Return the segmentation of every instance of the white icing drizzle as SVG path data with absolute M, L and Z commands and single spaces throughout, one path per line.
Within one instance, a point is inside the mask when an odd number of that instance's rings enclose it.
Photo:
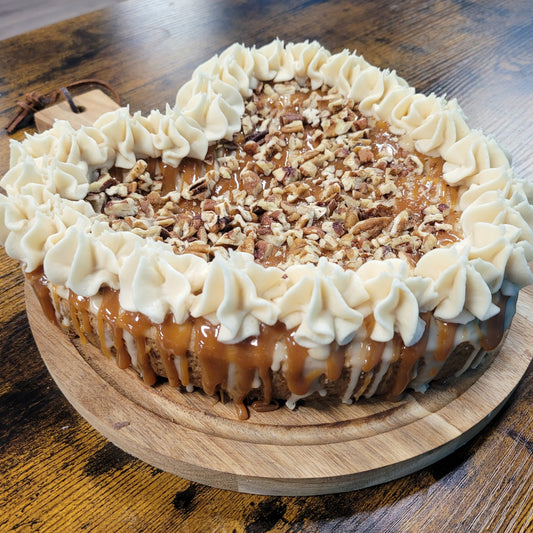
M 59 121 L 47 132 L 30 136 L 21 142 L 11 141 L 10 169 L 0 182 L 8 195 L 0 195 L 0 240 L 9 255 L 21 261 L 28 273 L 42 265 L 49 280 L 84 296 L 93 296 L 103 284 L 120 290 L 120 304 L 127 310 L 141 312 L 158 323 L 171 311 L 180 323 L 190 315 L 206 317 L 221 326 L 219 340 L 232 344 L 259 332 L 259 323 L 272 324 L 279 320 L 296 329 L 295 340 L 307 348 L 320 348 L 335 342 L 343 346 L 356 339 L 364 317 L 373 313 L 376 322 L 370 338 L 388 343 L 397 331 L 406 345 L 413 345 L 422 335 L 421 311 L 434 311 L 437 318 L 466 324 L 474 320 L 485 320 L 496 312 L 491 295 L 498 291 L 511 295 L 533 281 L 527 262 L 533 259 L 533 185 L 513 177 L 509 155 L 491 138 L 469 127 L 456 101 L 418 93 L 394 72 L 380 70 L 348 50 L 333 55 L 316 42 L 288 43 L 276 40 L 258 49 L 236 44 L 201 65 L 177 94 L 175 107 L 144 117 L 125 108 L 103 115 L 93 126 L 74 131 L 66 122 Z M 204 158 L 210 142 L 231 138 L 239 130 L 245 99 L 260 82 L 294 79 L 317 88 L 326 83 L 357 103 L 361 112 L 389 122 L 393 132 L 402 136 L 400 141 L 428 155 L 444 158 L 444 180 L 459 187 L 463 241 L 445 249 L 436 249 L 424 255 L 413 270 L 399 260 L 366 263 L 357 272 L 345 271 L 324 259 L 317 265 L 295 265 L 284 271 L 255 264 L 249 255 L 236 252 L 217 257 L 210 263 L 193 256 L 176 256 L 168 245 L 124 232 L 115 233 L 84 199 L 97 168 L 131 168 L 139 157 L 161 157 L 164 162 L 176 167 L 184 157 Z M 315 349 L 311 355 L 320 361 L 323 350 Z

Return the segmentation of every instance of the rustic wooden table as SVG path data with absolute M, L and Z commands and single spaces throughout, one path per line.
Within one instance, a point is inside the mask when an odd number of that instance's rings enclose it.
M 533 368 L 529 369 L 504 409 L 481 434 L 449 457 L 421 471 L 395 481 L 351 493 L 308 498 L 255 496 L 214 489 L 178 478 L 135 460 L 105 440 L 74 411 L 50 378 L 33 341 L 25 313 L 22 275 L 17 263 L 0 253 L 0 531 L 346 531 L 533 531 Z M 376 65 L 393 68 L 419 90 L 458 98 L 472 124 L 497 137 L 513 155 L 518 175 L 529 177 L 533 168 L 533 5 L 530 0 L 416 1 L 392 2 L 377 0 L 244 2 L 240 0 L 143 0 L 120 3 L 116 6 L 0 42 L 0 124 L 13 116 L 17 99 L 31 90 L 45 93 L 77 79 L 96 77 L 111 82 L 131 109 L 146 112 L 172 101 L 179 86 L 187 80 L 196 65 L 235 41 L 261 45 L 278 36 L 286 41 L 317 39 L 330 50 L 356 49 Z M 8 169 L 8 135 L 0 132 L 0 175 Z M 11 136 L 19 140 L 32 127 Z

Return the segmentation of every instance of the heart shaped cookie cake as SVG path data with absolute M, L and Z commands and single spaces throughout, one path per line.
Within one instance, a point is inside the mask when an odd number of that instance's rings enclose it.
M 228 394 L 246 419 L 250 403 L 257 410 L 272 410 L 282 401 L 292 408 L 302 397 L 327 395 L 345 403 L 374 396 L 397 398 L 408 388 L 423 392 L 432 380 L 459 374 L 478 364 L 485 353 L 497 350 L 513 316 L 518 290 L 533 281 L 527 262 L 533 258 L 531 184 L 514 178 L 509 157 L 495 140 L 469 127 L 456 101 L 418 93 L 394 72 L 377 68 L 350 51 L 332 54 L 315 42 L 285 44 L 278 40 L 260 48 L 234 45 L 198 67 L 177 95 L 175 106 L 144 116 L 124 108 L 104 115 L 92 126 L 76 130 L 60 120 L 50 130 L 11 144 L 11 166 L 0 183 L 7 193 L 0 197 L 0 239 L 9 255 L 19 260 L 49 319 L 71 334 L 98 346 L 122 368 L 134 367 L 148 385 L 162 378 L 183 389 Z

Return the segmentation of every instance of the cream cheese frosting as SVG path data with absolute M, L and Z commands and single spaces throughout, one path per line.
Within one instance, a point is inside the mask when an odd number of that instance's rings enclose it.
M 10 169 L 0 182 L 7 195 L 0 195 L 0 239 L 9 255 L 21 261 L 28 273 L 42 266 L 50 282 L 67 287 L 81 296 L 94 297 L 102 285 L 120 290 L 120 305 L 127 311 L 139 311 L 158 324 L 171 312 L 179 324 L 190 316 L 206 318 L 220 326 L 218 341 L 232 344 L 259 333 L 260 323 L 271 325 L 279 321 L 295 331 L 295 340 L 317 357 L 333 342 L 344 346 L 356 338 L 366 316 L 373 314 L 375 321 L 370 338 L 387 343 L 398 332 L 407 347 L 419 341 L 425 327 L 419 313 L 432 310 L 438 319 L 465 324 L 473 320 L 484 321 L 498 312 L 492 296 L 499 291 L 514 296 L 518 289 L 533 282 L 528 262 L 533 259 L 533 186 L 514 177 L 509 156 L 494 139 L 469 127 L 457 101 L 418 93 L 394 72 L 373 67 L 359 55 L 346 50 L 333 55 L 316 42 L 287 43 L 277 40 L 258 49 L 236 44 L 198 67 L 185 85 L 177 92 L 175 106 L 143 116 L 123 108 L 100 117 L 93 126 L 76 130 L 60 120 L 48 131 L 11 144 Z M 192 255 L 176 255 L 167 244 L 125 232 L 114 232 L 84 199 L 98 168 L 132 168 L 140 157 L 161 157 L 163 162 L 176 167 L 184 157 L 204 159 L 210 143 L 230 138 L 240 130 L 245 99 L 260 82 L 281 82 L 293 79 L 317 89 L 324 84 L 336 87 L 342 95 L 354 100 L 363 114 L 387 121 L 402 143 L 424 154 L 444 158 L 443 179 L 458 188 L 464 239 L 448 248 L 428 251 L 413 269 L 399 259 L 367 262 L 356 271 L 345 270 L 323 258 L 317 265 L 295 265 L 283 270 L 256 264 L 251 255 L 239 252 L 221 253 L 209 262 Z

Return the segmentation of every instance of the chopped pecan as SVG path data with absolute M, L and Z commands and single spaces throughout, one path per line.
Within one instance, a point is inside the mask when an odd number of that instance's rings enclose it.
M 286 113 L 280 116 L 280 117 L 282 125 L 286 125 L 291 123 L 295 121 L 299 121 L 303 124 L 305 121 L 305 116 L 299 113 Z
M 112 200 L 107 203 L 104 208 L 104 213 L 110 217 L 119 218 L 123 218 L 127 216 L 134 216 L 137 214 L 138 210 L 137 206 L 131 198 L 125 198 L 121 200 Z
M 269 161 L 263 160 L 258 160 L 255 164 L 256 169 L 266 176 L 269 176 L 275 168 L 275 164 Z
M 361 149 L 358 153 L 358 157 L 361 163 L 369 163 L 373 161 L 374 160 L 374 156 L 372 150 L 366 147 Z
M 267 259 L 272 256 L 274 250 L 274 246 L 270 243 L 263 240 L 258 240 L 255 245 L 254 252 L 254 258 L 258 260 L 262 260 Z
M 244 252 L 249 253 L 253 255 L 254 254 L 255 246 L 255 241 L 256 237 L 255 233 L 252 232 L 247 235 L 238 247 L 237 250 L 241 252 Z
M 182 197 L 189 200 L 205 198 L 211 191 L 214 186 L 214 182 L 210 180 L 207 176 L 204 176 L 190 184 L 185 186 L 181 193 Z
M 128 188 L 126 184 L 122 183 L 117 184 L 107 188 L 105 192 L 107 196 L 116 196 L 124 198 L 128 196 Z
M 245 144 L 244 143 L 243 150 L 249 154 L 254 154 L 258 153 L 259 149 L 259 144 L 253 140 L 249 140 Z
M 281 182 L 285 185 L 289 185 L 289 184 L 299 180 L 300 176 L 299 170 L 292 167 L 285 166 L 275 169 L 272 173 L 273 177 L 279 182 Z
M 196 241 L 191 243 L 187 246 L 186 250 L 188 253 L 203 254 L 208 254 L 210 251 L 210 246 L 205 243 Z
M 288 144 L 289 150 L 293 152 L 302 148 L 303 147 L 303 143 L 302 139 L 301 139 L 295 135 L 291 135 L 289 138 Z
M 338 236 L 341 237 L 346 233 L 346 230 L 344 226 L 341 222 L 336 221 L 332 223 L 333 229 Z
M 424 236 L 422 243 L 421 250 L 423 253 L 427 253 L 433 249 L 438 245 L 438 241 L 434 234 L 428 234 Z
M 268 134 L 268 130 L 266 129 L 261 131 L 256 131 L 246 135 L 245 140 L 247 142 L 254 142 L 258 144 L 263 141 L 267 134 Z
M 243 190 L 247 193 L 251 195 L 257 196 L 263 189 L 262 182 L 258 174 L 250 170 L 244 169 L 240 175 L 241 182 Z
M 311 177 L 311 178 L 315 177 L 318 171 L 318 169 L 316 165 L 311 161 L 307 161 L 301 165 L 299 170 L 301 174 L 305 177 Z
M 132 182 L 139 178 L 143 174 L 144 174 L 147 168 L 147 162 L 141 159 L 142 160 L 137 160 L 135 164 L 132 168 L 124 178 L 124 183 Z
M 102 191 L 98 193 L 89 193 L 85 198 L 91 205 L 96 213 L 102 213 L 104 206 L 106 202 L 106 195 Z
M 220 178 L 228 180 L 232 178 L 233 177 L 233 173 L 232 172 L 228 167 L 224 166 L 220 166 L 219 169 L 219 174 Z
M 303 132 L 304 130 L 303 120 L 294 120 L 293 122 L 287 123 L 281 127 L 281 131 L 284 133 L 292 133 Z
M 217 202 L 211 198 L 210 198 L 203 200 L 201 204 L 201 209 L 204 211 L 215 211 L 216 206 Z
M 406 229 L 408 225 L 410 215 L 410 211 L 404 208 L 394 219 L 390 231 L 391 235 L 398 235 Z
M 356 223 L 353 227 L 350 228 L 349 233 L 353 235 L 357 234 L 366 233 L 369 239 L 380 234 L 383 229 L 389 225 L 392 220 L 392 217 L 376 217 L 374 218 L 369 218 Z
M 328 216 L 331 216 L 335 210 L 338 204 L 338 203 L 335 197 L 328 202 L 327 206 L 327 210 L 326 212 Z
M 89 184 L 89 192 L 93 193 L 97 193 L 102 192 L 109 188 L 118 182 L 106 172 L 100 176 L 97 180 Z
M 303 235 L 317 235 L 320 237 L 324 237 L 326 233 L 323 229 L 317 226 L 309 226 L 304 228 L 303 229 Z
M 321 249 L 330 251 L 335 250 L 338 248 L 338 240 L 327 233 L 323 238 L 320 239 L 319 244 L 319 245 Z
M 345 223 L 344 222 L 345 228 L 351 229 L 354 226 L 359 222 L 359 217 L 357 211 L 354 209 L 350 209 L 346 212 Z
M 366 129 L 368 126 L 368 121 L 367 117 L 362 117 L 358 119 L 354 121 L 354 123 L 357 129 L 362 130 Z

